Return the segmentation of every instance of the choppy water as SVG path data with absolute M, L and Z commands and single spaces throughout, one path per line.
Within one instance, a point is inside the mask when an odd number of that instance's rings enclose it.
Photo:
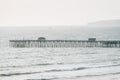
M 0 51 L 1 52 L 0 59 L 0 80 L 120 80 L 120 49 L 118 48 L 7 48 L 7 51 L 5 48 L 1 48 Z

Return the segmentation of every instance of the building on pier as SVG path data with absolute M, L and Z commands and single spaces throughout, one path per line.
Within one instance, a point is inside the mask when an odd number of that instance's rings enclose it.
M 46 40 L 46 38 L 42 37 L 40 37 L 36 40 L 11 40 L 9 41 L 9 45 L 10 47 L 19 48 L 24 48 L 35 47 L 39 47 L 37 48 L 41 47 L 39 48 L 46 47 L 54 47 L 52 48 L 57 47 L 116 47 L 120 48 L 120 41 L 111 41 L 113 40 L 109 41 L 97 41 L 96 38 L 88 38 L 88 40 Z

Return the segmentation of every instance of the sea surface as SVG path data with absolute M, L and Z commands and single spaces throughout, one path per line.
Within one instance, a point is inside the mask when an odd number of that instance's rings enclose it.
M 0 80 L 120 80 L 120 49 L 118 48 L 7 48 L 7 51 L 5 48 L 1 48 L 0 51 L 1 52 L 0 57 Z
M 74 40 L 81 39 L 86 39 L 90 37 L 96 37 L 98 41 L 99 40 L 120 40 L 120 28 L 98 29 L 91 29 L 89 32 L 88 29 L 80 29 L 72 30 L 74 29 L 68 30 L 70 29 L 58 30 L 59 31 L 50 28 L 50 32 L 46 30 L 33 30 L 31 28 L 31 31 L 28 29 L 22 31 L 22 29 L 20 30 L 13 28 L 8 29 L 0 29 L 0 56 L 0 80 L 120 80 L 120 48 L 12 48 L 8 46 L 10 38 L 11 39 L 23 39 L 22 36 L 27 39 L 34 39 L 38 37 L 40 35 L 46 36 L 50 39 L 76 39 Z M 46 31 L 47 34 L 45 34 L 45 31 Z

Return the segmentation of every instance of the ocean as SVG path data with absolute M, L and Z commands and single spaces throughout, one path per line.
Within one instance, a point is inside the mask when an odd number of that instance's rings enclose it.
M 96 29 L 87 30 L 85 29 L 77 29 L 73 30 L 72 28 L 70 29 L 59 30 L 57 31 L 53 29 L 49 28 L 52 31 L 46 31 L 46 29 L 32 30 L 26 29 L 22 31 L 23 30 L 12 28 L 14 29 L 1 29 L 0 39 L 1 37 L 0 44 L 0 80 L 120 80 L 120 48 L 12 48 L 8 46 L 9 40 L 12 39 L 24 39 L 34 39 L 41 36 L 41 35 L 46 36 L 50 39 L 86 39 L 89 37 L 95 37 L 100 40 L 120 40 L 120 28 Z M 47 32 L 49 33 L 45 33 L 45 31 Z

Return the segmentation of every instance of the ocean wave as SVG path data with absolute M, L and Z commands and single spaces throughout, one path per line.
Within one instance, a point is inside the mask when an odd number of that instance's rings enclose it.
M 45 66 L 50 65 L 54 65 L 54 63 L 40 63 L 42 64 L 37 64 L 25 65 L 21 65 L 9 66 L 1 66 L 0 68 L 23 68 L 27 67 L 40 66 Z
M 25 72 L 23 73 L 14 73 L 4 74 L 0 74 L 0 76 L 4 77 L 7 76 L 11 76 L 22 75 L 26 75 L 31 74 L 42 73 L 40 72 Z
M 96 68 L 100 68 L 109 67 L 113 67 L 120 66 L 120 64 L 116 64 L 112 65 L 103 66 L 93 67 Z
M 107 73 L 101 74 L 91 75 L 93 74 L 89 75 L 85 75 L 79 76 L 75 76 L 76 78 L 81 77 L 92 77 L 97 76 L 95 77 L 100 76 L 113 75 L 119 75 L 120 73 L 120 72 L 115 72 L 113 73 Z
M 58 72 L 71 71 L 82 70 L 87 68 L 83 67 L 78 67 L 80 68 L 67 69 L 54 69 L 42 71 L 34 72 L 30 72 L 18 73 L 14 73 L 4 74 L 0 74 L 0 76 L 9 76 L 22 75 L 35 74 L 39 73 L 52 72 Z
M 40 79 L 25 79 L 28 80 L 49 80 L 58 79 L 56 78 L 44 78 Z
M 53 69 L 41 71 L 35 72 L 30 72 L 16 73 L 10 73 L 6 74 L 8 73 L 4 74 L 0 74 L 0 76 L 10 76 L 19 75 L 23 75 L 34 74 L 43 73 L 56 72 L 60 72 L 73 71 L 77 71 L 81 70 L 90 69 L 102 68 L 115 67 L 119 67 L 120 65 L 120 64 L 118 64 L 114 65 L 103 66 L 89 67 L 78 67 L 69 69 L 65 68 L 67 69 Z M 51 64 L 37 64 L 40 65 L 53 65 Z M 115 74 L 120 74 L 118 73 L 114 73 Z M 13 65 L 13 67 L 14 67 L 14 66 Z M 89 75 L 88 74 L 88 76 L 89 76 Z M 113 74 L 113 73 L 112 73 L 112 74 Z
M 56 72 L 69 71 L 75 71 L 80 70 L 87 69 L 87 67 L 78 67 L 78 68 L 66 69 L 55 69 L 44 71 L 47 72 Z

